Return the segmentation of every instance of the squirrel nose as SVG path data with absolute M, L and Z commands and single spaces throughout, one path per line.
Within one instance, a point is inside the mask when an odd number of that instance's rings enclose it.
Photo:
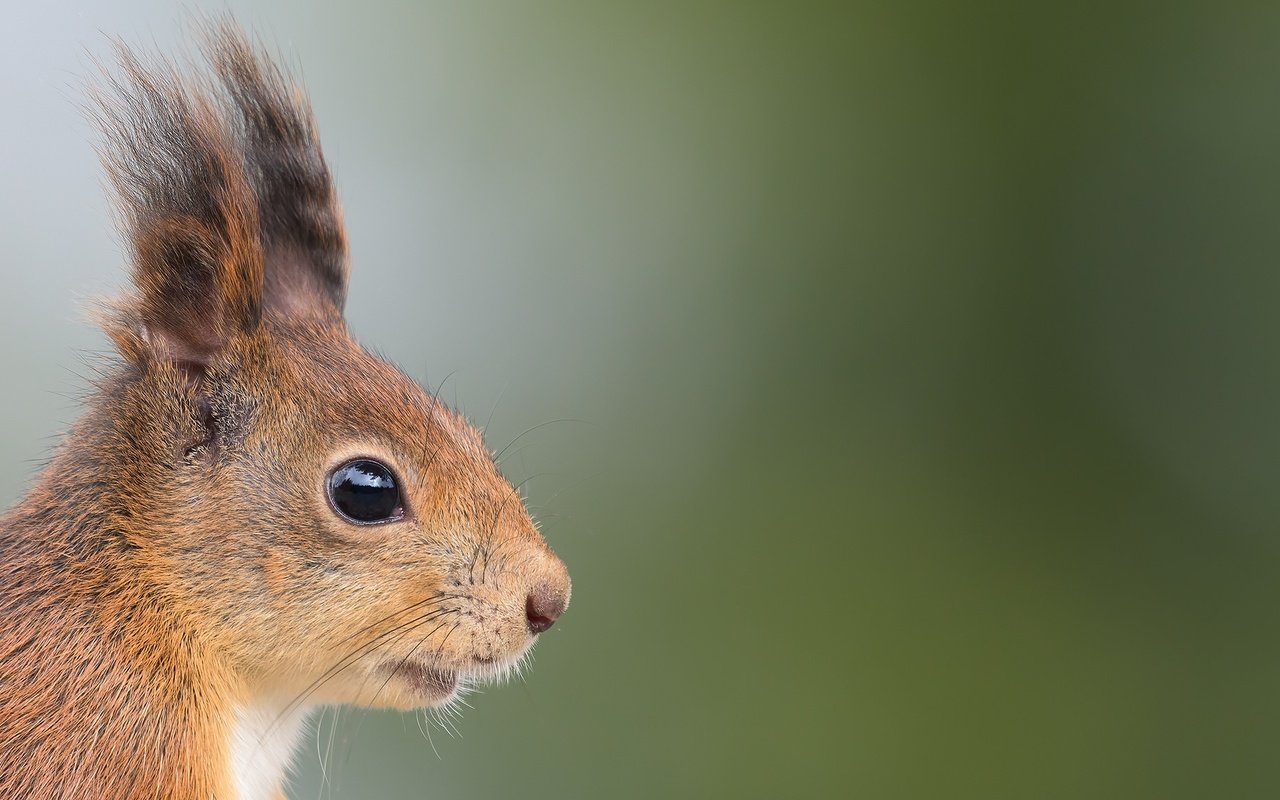
M 525 611 L 529 629 L 534 634 L 539 634 L 549 629 L 564 611 L 566 604 L 565 593 L 554 588 L 547 584 L 541 584 L 533 589 L 527 598 Z

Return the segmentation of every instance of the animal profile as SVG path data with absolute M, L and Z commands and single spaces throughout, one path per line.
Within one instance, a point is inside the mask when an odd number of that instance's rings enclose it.
M 101 320 L 120 356 L 96 383 L 83 414 L 21 500 L 0 522 L 0 798 L 280 798 L 285 771 L 310 709 L 329 702 L 410 710 L 451 704 L 471 682 L 505 676 L 564 611 L 571 595 L 568 572 L 543 539 L 476 429 L 399 369 L 358 345 L 343 320 L 350 261 L 338 201 L 306 97 L 233 23 L 207 22 L 201 33 L 201 67 L 123 49 L 94 101 L 104 140 L 101 149 L 131 263 L 132 292 L 102 309 Z

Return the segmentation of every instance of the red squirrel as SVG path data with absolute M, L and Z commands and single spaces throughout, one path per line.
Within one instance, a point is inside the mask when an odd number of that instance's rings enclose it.
M 229 21 L 206 25 L 201 66 L 181 69 L 164 58 L 142 58 L 125 48 L 94 103 L 105 141 L 101 150 L 131 258 L 132 292 L 99 315 L 121 358 L 100 381 L 51 461 L 0 524 L 0 798 L 246 799 L 281 798 L 283 777 L 309 709 L 329 702 L 412 710 L 449 703 L 469 681 L 503 676 L 564 611 L 571 595 L 567 569 L 545 542 L 476 429 L 401 371 L 356 344 L 343 321 L 349 262 L 341 215 L 308 102 L 296 85 Z

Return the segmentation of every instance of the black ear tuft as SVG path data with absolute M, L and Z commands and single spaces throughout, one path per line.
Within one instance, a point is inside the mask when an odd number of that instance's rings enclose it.
M 212 68 L 184 78 L 172 62 L 158 58 L 145 64 L 126 47 L 119 47 L 120 70 L 107 77 L 108 92 L 95 95 L 96 117 L 106 135 L 101 154 L 118 202 L 133 260 L 133 280 L 138 292 L 123 315 L 136 330 L 115 337 L 130 358 L 154 356 L 197 368 L 208 364 L 236 333 L 255 330 L 265 313 L 284 318 L 340 320 L 346 292 L 347 256 L 340 211 L 306 98 L 270 61 L 259 55 L 233 23 L 226 19 L 205 25 L 204 53 Z
M 268 306 L 287 316 L 315 314 L 341 314 L 345 301 L 348 273 L 346 244 L 339 204 L 319 142 L 312 113 L 305 95 L 270 61 L 261 56 L 234 24 L 225 19 L 207 27 L 205 50 L 230 101 L 242 134 L 246 170 L 258 200 L 260 230 L 266 256 L 266 299 Z
M 197 367 L 208 364 L 236 333 L 254 329 L 260 320 L 263 292 L 263 262 L 256 199 L 243 173 L 242 156 L 214 101 L 180 76 L 170 62 L 160 60 L 145 66 L 130 50 L 120 47 L 121 75 L 108 78 L 111 96 L 97 95 L 97 117 L 106 135 L 101 154 L 115 193 L 133 258 L 132 277 L 137 290 L 133 315 L 154 356 Z

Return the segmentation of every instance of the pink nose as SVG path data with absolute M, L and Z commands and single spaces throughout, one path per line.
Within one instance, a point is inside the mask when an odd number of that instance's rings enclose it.
M 558 591 L 548 585 L 544 584 L 534 588 L 528 596 L 525 610 L 529 628 L 532 633 L 539 634 L 550 628 L 563 612 L 565 608 L 565 595 L 563 591 Z

